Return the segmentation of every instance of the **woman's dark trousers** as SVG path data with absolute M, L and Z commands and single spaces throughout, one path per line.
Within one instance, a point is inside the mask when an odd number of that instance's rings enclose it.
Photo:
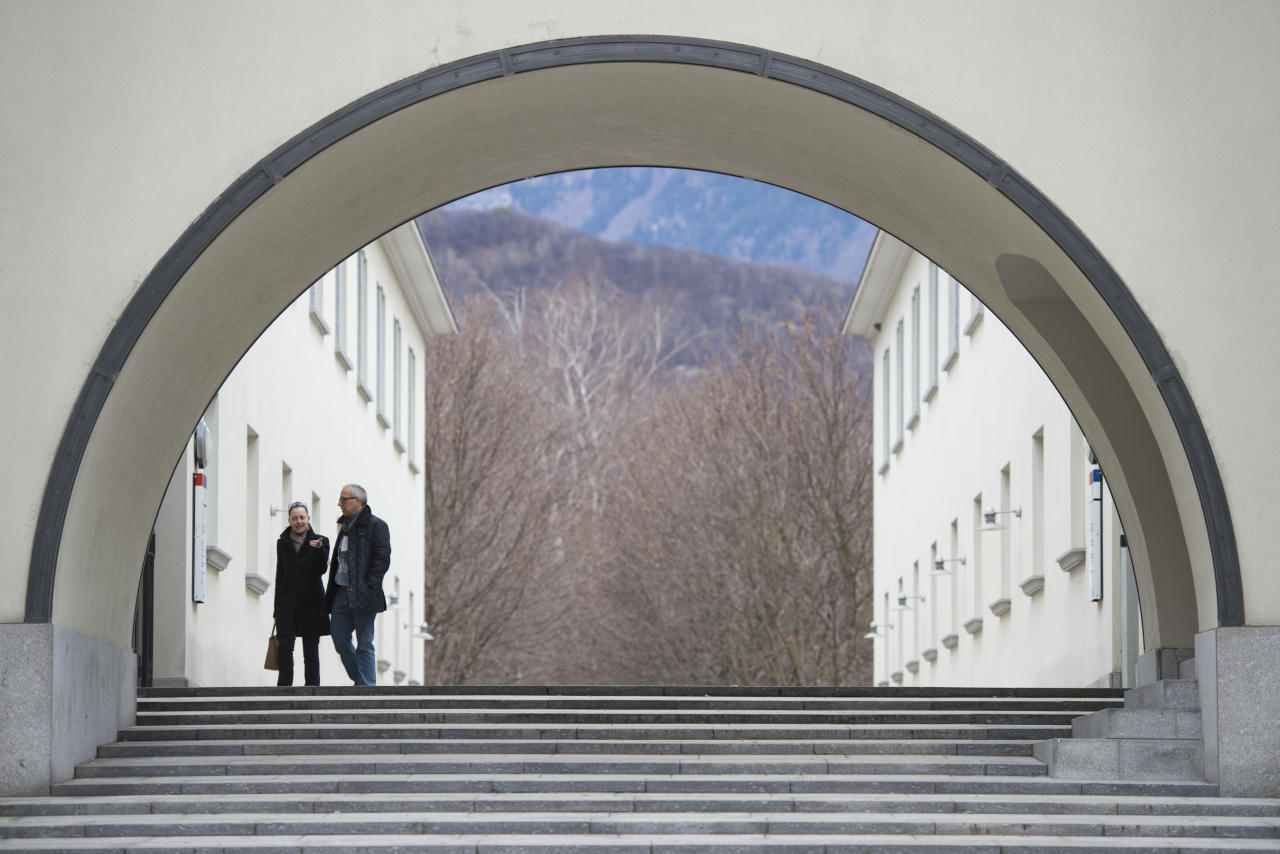
M 277 635 L 278 663 L 278 686 L 292 686 L 294 677 L 294 664 L 293 655 L 295 635 Z M 309 637 L 303 636 L 301 640 L 304 663 L 304 685 L 309 686 L 320 686 L 319 636 Z

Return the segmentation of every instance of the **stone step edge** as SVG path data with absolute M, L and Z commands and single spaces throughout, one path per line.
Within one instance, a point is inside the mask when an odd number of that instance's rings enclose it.
M 381 835 L 407 831 L 392 829 L 398 823 L 417 823 L 494 825 L 526 822 L 533 825 L 585 823 L 584 833 L 597 833 L 589 827 L 597 822 L 672 824 L 674 829 L 647 831 L 660 834 L 680 833 L 690 824 L 759 824 L 763 833 L 770 824 L 818 825 L 843 823 L 917 826 L 941 823 L 953 825 L 974 824 L 1026 825 L 1039 824 L 1133 826 L 1163 829 L 1179 826 L 1220 827 L 1225 826 L 1252 827 L 1270 831 L 1272 838 L 1280 838 L 1280 819 L 1274 816 L 1053 814 L 1019 813 L 919 813 L 868 812 L 836 817 L 827 813 L 754 814 L 743 812 L 554 812 L 409 812 L 349 813 L 336 811 L 328 813 L 195 813 L 185 814 L 90 816 L 24 816 L 0 818 L 0 838 L 14 838 L 13 828 L 54 829 L 92 825 L 101 836 L 108 827 L 119 828 L 140 824 L 165 824 L 179 831 L 185 826 L 252 825 L 259 835 L 288 835 L 296 831 L 270 828 L 274 824 L 302 825 L 323 824 L 340 827 L 380 825 L 385 829 L 339 831 Z M 205 835 L 209 833 L 177 833 L 164 834 L 170 836 Z M 410 832 L 439 833 L 425 828 Z M 790 836 L 793 831 L 776 831 Z
M 1057 697 L 1067 699 L 1082 698 L 1123 699 L 1126 688 L 1031 688 L 905 687 L 873 688 L 867 687 L 821 688 L 715 686 L 501 686 L 325 686 L 311 687 L 249 686 L 231 687 L 139 688 L 139 698 L 239 696 L 503 696 L 609 697 L 632 698 L 639 696 L 707 698 L 712 697 L 739 697 L 745 699 L 774 697 L 781 698 L 809 697 L 814 698 L 989 698 L 993 699 Z
M 653 854 L 657 851 L 687 850 L 699 854 L 777 849 L 779 838 L 770 834 L 691 834 L 676 838 L 653 834 L 617 835 L 601 839 L 601 835 L 519 834 L 478 834 L 450 835 L 424 839 L 421 835 L 303 835 L 289 839 L 289 852 L 322 852 L 330 849 L 372 851 L 438 851 L 453 854 L 490 854 L 497 851 L 540 851 L 588 854 Z M 1220 839 L 1032 836 L 1014 837 L 1000 835 L 924 836 L 910 838 L 893 834 L 800 834 L 786 836 L 787 854 L 828 854 L 839 851 L 922 851 L 941 852 L 974 850 L 986 854 L 993 852 L 1078 852 L 1082 854 L 1110 854 L 1132 848 L 1140 851 L 1165 850 L 1182 854 L 1276 850 L 1273 840 Z M 222 851 L 226 845 L 239 852 L 259 848 L 280 851 L 279 839 L 268 837 L 143 837 L 96 839 L 12 840 L 16 844 L 0 843 L 0 850 L 16 852 L 75 851 L 116 854 L 126 849 L 143 851 L 151 847 L 165 847 L 169 839 L 181 839 L 178 850 Z M 58 843 L 49 848 L 40 842 Z

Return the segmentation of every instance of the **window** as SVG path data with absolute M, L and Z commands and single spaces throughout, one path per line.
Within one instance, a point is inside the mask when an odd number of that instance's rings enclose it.
M 416 358 L 413 349 L 409 348 L 407 354 L 407 427 L 405 444 L 408 451 L 408 458 L 410 465 L 416 472 L 415 458 L 416 436 Z
M 920 294 L 919 285 L 913 290 L 912 303 L 912 352 L 911 363 L 912 376 L 911 380 L 912 390 L 912 412 L 908 427 L 914 429 L 919 420 L 920 414 Z
M 335 306 L 333 330 L 335 338 L 335 354 L 348 371 L 354 366 L 347 354 L 346 329 L 347 324 L 346 313 L 346 260 L 335 268 L 335 283 L 334 288 Z
M 958 357 L 959 351 L 960 326 L 959 321 L 959 299 L 960 287 L 958 281 L 948 275 L 948 279 L 950 283 L 949 301 L 950 317 L 949 340 L 949 352 L 942 366 L 943 370 L 949 370 Z
M 357 387 L 367 401 L 370 396 L 368 389 L 367 361 L 367 260 L 365 251 L 361 249 L 357 255 L 357 280 L 356 297 L 357 309 L 356 316 L 357 336 L 356 353 Z
M 377 303 L 376 308 L 376 406 L 378 419 L 384 427 L 390 426 L 385 415 L 385 321 L 386 306 L 385 295 L 382 287 L 378 286 L 376 292 Z
M 330 328 L 323 316 L 323 287 L 327 274 L 314 282 L 309 291 L 309 313 L 312 321 L 320 331 L 322 335 L 329 333 Z
M 929 317 L 930 335 L 929 358 L 929 385 L 924 395 L 925 402 L 931 400 L 938 387 L 939 366 L 939 269 L 936 264 L 931 263 L 929 273 Z
M 904 394 L 905 390 L 904 373 L 905 362 L 904 353 L 904 320 L 899 320 L 897 326 L 896 344 L 897 348 L 897 432 L 894 447 L 895 453 L 901 449 L 904 439 Z
M 890 459 L 891 401 L 890 358 L 890 350 L 886 348 L 883 355 L 882 373 L 883 377 L 883 425 L 882 438 L 884 453 L 882 472 L 888 467 Z
M 393 336 L 392 409 L 393 437 L 401 452 L 404 448 L 400 432 L 401 418 L 401 327 L 399 322 L 397 318 L 393 322 Z
M 974 295 L 970 293 L 971 307 L 971 314 L 965 325 L 964 333 L 969 336 L 981 320 L 984 314 L 984 306 L 980 300 Z

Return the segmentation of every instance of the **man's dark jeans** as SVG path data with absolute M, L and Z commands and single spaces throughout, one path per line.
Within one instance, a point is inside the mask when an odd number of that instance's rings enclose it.
M 335 647 L 349 676 L 355 685 L 376 685 L 376 658 L 374 648 L 374 638 L 376 614 L 371 612 L 352 612 L 348 606 L 347 590 L 343 588 L 338 590 L 334 599 L 330 622 L 331 634 Z M 353 649 L 352 638 L 355 632 L 357 646 Z

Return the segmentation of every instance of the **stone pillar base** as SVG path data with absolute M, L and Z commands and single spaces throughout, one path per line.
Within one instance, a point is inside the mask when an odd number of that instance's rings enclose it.
M 1280 627 L 1246 627 L 1219 628 L 1196 635 L 1195 672 L 1198 679 L 1204 737 L 1206 781 L 1219 783 L 1221 796 L 1280 798 L 1280 665 Z
M 133 653 L 51 624 L 0 624 L 0 796 L 47 795 L 52 784 L 72 778 L 76 765 L 94 757 L 98 746 L 115 740 L 118 730 L 136 723 L 136 657 Z

